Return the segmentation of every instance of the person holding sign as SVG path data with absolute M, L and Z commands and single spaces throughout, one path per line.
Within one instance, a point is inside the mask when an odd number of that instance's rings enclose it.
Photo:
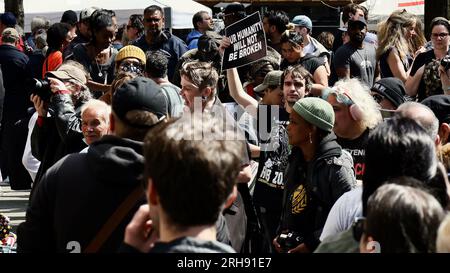
M 268 72 L 261 84 L 255 87 L 255 93 L 262 97 L 260 103 L 244 91 L 236 69 L 227 69 L 227 77 L 231 95 L 253 118 L 257 120 L 258 128 L 258 137 L 260 144 L 259 162 L 253 199 L 259 222 L 262 226 L 265 240 L 262 244 L 260 251 L 269 251 L 272 247 L 271 241 L 276 235 L 276 231 L 281 215 L 281 207 L 284 189 L 283 174 L 287 166 L 290 151 L 288 143 L 287 126 L 288 114 L 282 105 L 283 99 L 281 80 L 284 71 L 277 70 Z
M 327 72 L 325 66 L 325 62 L 319 58 L 314 56 L 311 54 L 306 54 L 304 51 L 304 41 L 303 36 L 294 31 L 286 31 L 281 38 L 281 47 L 282 55 L 284 59 L 280 65 L 281 69 L 285 69 L 289 66 L 300 64 L 313 76 L 314 82 L 310 88 L 312 94 L 316 96 L 320 96 L 324 88 L 328 86 L 328 79 Z

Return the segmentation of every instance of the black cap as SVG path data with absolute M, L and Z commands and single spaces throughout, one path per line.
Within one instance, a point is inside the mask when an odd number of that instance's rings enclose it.
M 450 124 L 450 95 L 433 95 L 423 100 L 421 103 L 425 105 L 430 108 L 438 119 L 440 123 L 445 123 Z
M 238 2 L 233 2 L 226 6 L 224 10 L 224 14 L 228 14 L 242 12 L 246 13 L 245 12 L 245 6 L 242 4 Z
M 15 15 L 11 12 L 6 12 L 0 16 L 0 19 L 1 23 L 7 27 L 11 27 L 14 28 L 17 22 Z
M 358 24 L 363 26 L 367 26 L 367 23 L 364 17 L 360 16 L 360 17 L 357 18 L 359 19 L 352 19 L 354 18 L 349 19 L 348 24 L 347 22 L 348 26 L 348 27 Z
M 78 16 L 76 12 L 72 10 L 68 10 L 64 12 L 61 18 L 61 23 L 67 23 L 71 25 L 71 26 L 75 26 L 77 24 L 78 20 Z
M 125 83 L 115 91 L 112 100 L 112 110 L 119 118 L 119 119 L 132 126 L 141 127 L 144 125 L 134 124 L 129 124 L 126 118 L 126 114 L 130 111 L 135 110 L 141 110 L 150 112 L 154 114 L 159 118 L 167 116 L 168 108 L 167 100 L 160 87 L 160 86 L 150 79 L 142 77 L 137 77 Z
M 405 87 L 403 83 L 400 79 L 391 77 L 387 77 L 379 80 L 372 86 L 371 90 L 378 93 L 383 96 L 388 100 L 396 107 L 405 102 L 406 102 L 405 95 L 406 94 Z

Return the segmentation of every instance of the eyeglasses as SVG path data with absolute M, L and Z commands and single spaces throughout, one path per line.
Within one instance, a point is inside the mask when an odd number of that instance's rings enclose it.
M 433 39 L 437 39 L 438 37 L 442 39 L 446 38 L 449 34 L 450 33 L 432 33 L 431 36 Z
M 356 217 L 353 223 L 352 228 L 353 237 L 355 240 L 355 241 L 359 242 L 365 229 L 364 227 L 366 219 L 365 217 Z
M 159 22 L 162 18 L 147 18 L 144 20 L 148 23 L 153 23 L 151 22 L 155 23 Z

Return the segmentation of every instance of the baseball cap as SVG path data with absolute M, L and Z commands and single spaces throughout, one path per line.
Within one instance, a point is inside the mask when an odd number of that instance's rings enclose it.
M 136 110 L 143 110 L 155 114 L 160 119 L 166 116 L 168 111 L 168 105 L 167 100 L 159 85 L 149 78 L 137 77 L 121 85 L 115 92 L 112 99 L 112 111 L 118 116 L 121 121 L 127 122 L 126 115 L 129 111 Z M 131 124 L 131 126 L 140 127 L 149 127 L 145 125 Z
M 365 19 L 363 19 L 365 18 L 361 16 L 356 19 L 352 19 L 354 18 L 349 19 L 348 24 L 347 22 L 348 26 L 348 27 L 358 24 L 360 25 L 367 26 L 367 23 Z
M 14 27 L 16 25 L 17 21 L 15 15 L 11 12 L 5 12 L 0 16 L 0 20 L 2 23 L 3 24 L 8 27 Z
M 46 73 L 47 78 L 48 77 L 54 77 L 61 80 L 74 80 L 81 84 L 86 84 L 87 82 L 87 78 L 85 72 L 79 68 L 76 67 L 72 65 L 67 64 L 63 64 L 55 71 L 51 71 Z
M 405 97 L 404 97 L 406 93 L 404 84 L 401 80 L 393 77 L 387 77 L 382 79 L 381 79 L 374 84 L 371 90 L 381 95 L 392 103 L 396 107 L 405 102 L 406 102 Z
M 80 13 L 80 21 L 82 21 L 90 18 L 94 12 L 98 9 L 100 8 L 94 7 L 91 7 L 83 9 Z
M 61 18 L 60 22 L 65 23 L 67 23 L 73 26 L 77 23 L 77 15 L 75 11 L 71 10 L 66 10 L 63 14 Z
M 18 39 L 20 37 L 19 34 L 16 29 L 12 28 L 8 28 L 4 29 L 2 33 L 2 37 L 4 37 L 9 36 L 14 37 Z
M 450 95 L 433 95 L 423 100 L 421 103 L 425 105 L 430 108 L 438 119 L 440 124 L 445 123 L 450 124 Z
M 292 23 L 296 26 L 302 26 L 308 28 L 311 32 L 312 28 L 312 23 L 311 19 L 307 16 L 303 15 L 298 15 L 293 18 Z
M 281 83 L 281 77 L 283 73 L 283 71 L 277 70 L 273 71 L 271 71 L 267 73 L 264 79 L 263 83 L 262 83 L 254 88 L 254 91 L 257 92 L 261 92 L 265 90 L 270 86 L 279 86 Z

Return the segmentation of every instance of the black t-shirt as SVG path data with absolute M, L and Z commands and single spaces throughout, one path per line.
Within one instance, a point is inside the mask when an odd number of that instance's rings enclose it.
M 284 182 L 283 175 L 288 163 L 288 157 L 290 152 L 287 132 L 286 128 L 289 119 L 289 115 L 284 108 L 277 106 L 263 105 L 259 105 L 258 110 L 258 137 L 261 144 L 261 149 L 258 170 L 256 177 L 256 181 L 254 193 L 254 203 L 265 208 L 267 212 L 281 213 L 281 209 L 284 186 Z M 274 111 L 279 113 L 278 118 Z M 265 128 L 260 127 L 262 124 Z
M 380 70 L 381 78 L 391 77 L 395 77 L 394 76 L 389 66 L 388 61 L 388 57 L 391 51 L 393 50 L 398 51 L 394 48 L 390 48 L 381 55 L 380 58 L 379 62 L 380 66 Z M 405 59 L 403 62 L 403 67 L 406 72 L 409 69 L 410 65 L 410 59 L 411 61 L 413 60 L 409 57 L 408 56 L 406 61 Z
M 312 175 L 313 162 L 308 163 L 303 160 L 303 154 L 298 148 L 294 148 L 290 157 L 290 175 L 286 178 L 285 193 L 285 199 L 283 203 L 281 222 L 280 227 L 281 227 L 280 232 L 290 231 L 294 231 L 298 233 L 302 236 L 311 232 L 310 228 L 315 225 L 311 223 L 313 219 L 313 200 L 309 190 L 306 187 L 307 175 Z
M 304 56 L 304 57 L 299 59 L 298 61 L 294 63 L 290 63 L 285 59 L 281 62 L 280 69 L 283 70 L 287 68 L 289 66 L 298 65 L 302 65 L 307 71 L 311 73 L 311 75 L 314 75 L 314 73 L 320 66 L 325 65 L 324 59 L 316 57 L 309 53 Z
M 357 180 L 361 180 L 363 175 L 365 171 L 365 152 L 369 135 L 370 129 L 366 129 L 361 136 L 353 140 L 344 139 L 338 137 L 337 140 L 338 144 L 340 144 L 342 148 L 351 154 L 354 162 L 354 169 Z
M 420 54 L 415 58 L 410 74 L 413 77 L 421 67 L 425 65 L 425 69 L 419 85 L 417 95 L 420 102 L 427 97 L 433 95 L 440 94 L 444 94 L 444 91 L 442 89 L 438 68 L 439 61 L 437 61 L 433 49 L 428 51 Z M 450 54 L 450 51 L 446 54 Z

